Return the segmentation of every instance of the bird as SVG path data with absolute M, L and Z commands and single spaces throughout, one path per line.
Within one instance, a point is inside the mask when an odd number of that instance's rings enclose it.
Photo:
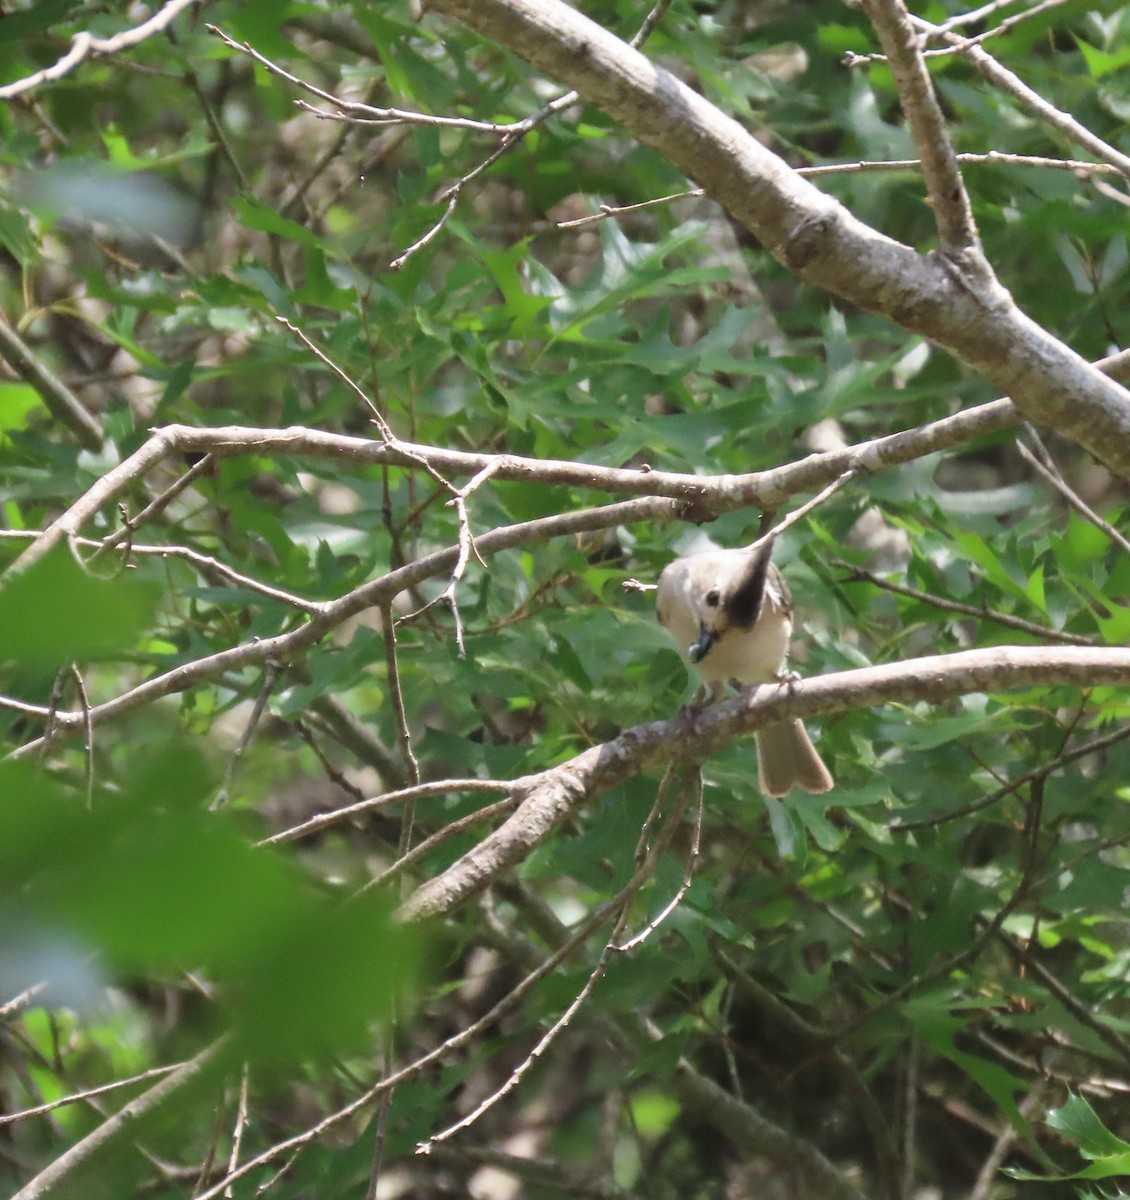
M 771 561 L 773 544 L 770 540 L 756 549 L 727 549 L 707 551 L 676 558 L 661 572 L 656 589 L 657 618 L 673 639 L 683 659 L 694 668 L 703 683 L 693 703 L 717 702 L 728 684 L 750 685 L 795 680 L 785 667 L 795 615 L 791 594 L 782 574 Z M 794 786 L 814 795 L 831 791 L 835 782 L 799 719 L 791 719 L 757 731 L 758 783 L 764 795 L 782 797 Z

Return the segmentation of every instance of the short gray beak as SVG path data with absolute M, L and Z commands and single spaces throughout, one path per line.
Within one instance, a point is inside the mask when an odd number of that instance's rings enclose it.
M 689 658 L 692 664 L 697 664 L 704 659 L 712 647 L 716 638 L 715 634 L 701 624 L 699 637 L 689 648 Z

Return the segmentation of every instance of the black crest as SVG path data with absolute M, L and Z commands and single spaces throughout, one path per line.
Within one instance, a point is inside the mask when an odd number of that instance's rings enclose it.
M 759 616 L 763 602 L 773 546 L 771 541 L 764 544 L 750 560 L 747 571 L 727 601 L 726 612 L 732 626 L 745 629 L 751 628 Z

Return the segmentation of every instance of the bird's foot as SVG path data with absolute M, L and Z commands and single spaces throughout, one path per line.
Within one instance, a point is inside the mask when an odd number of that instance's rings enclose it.
M 796 687 L 802 677 L 798 672 L 787 668 L 783 668 L 776 673 L 775 678 L 778 684 L 779 688 L 787 689 L 790 696 L 795 693 Z

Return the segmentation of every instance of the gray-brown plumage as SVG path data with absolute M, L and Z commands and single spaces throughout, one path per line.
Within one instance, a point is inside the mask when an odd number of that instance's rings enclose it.
M 657 613 L 660 623 L 668 630 L 685 660 L 697 670 L 703 685 L 699 699 L 719 700 L 728 682 L 750 685 L 787 680 L 786 662 L 793 623 L 792 597 L 780 572 L 771 562 L 771 542 L 754 552 L 743 550 L 709 551 L 676 559 L 661 572 L 657 590 Z M 759 788 L 767 795 L 782 796 L 794 786 L 811 793 L 828 792 L 834 785 L 833 778 L 809 738 L 801 720 L 792 720 L 757 731 Z

